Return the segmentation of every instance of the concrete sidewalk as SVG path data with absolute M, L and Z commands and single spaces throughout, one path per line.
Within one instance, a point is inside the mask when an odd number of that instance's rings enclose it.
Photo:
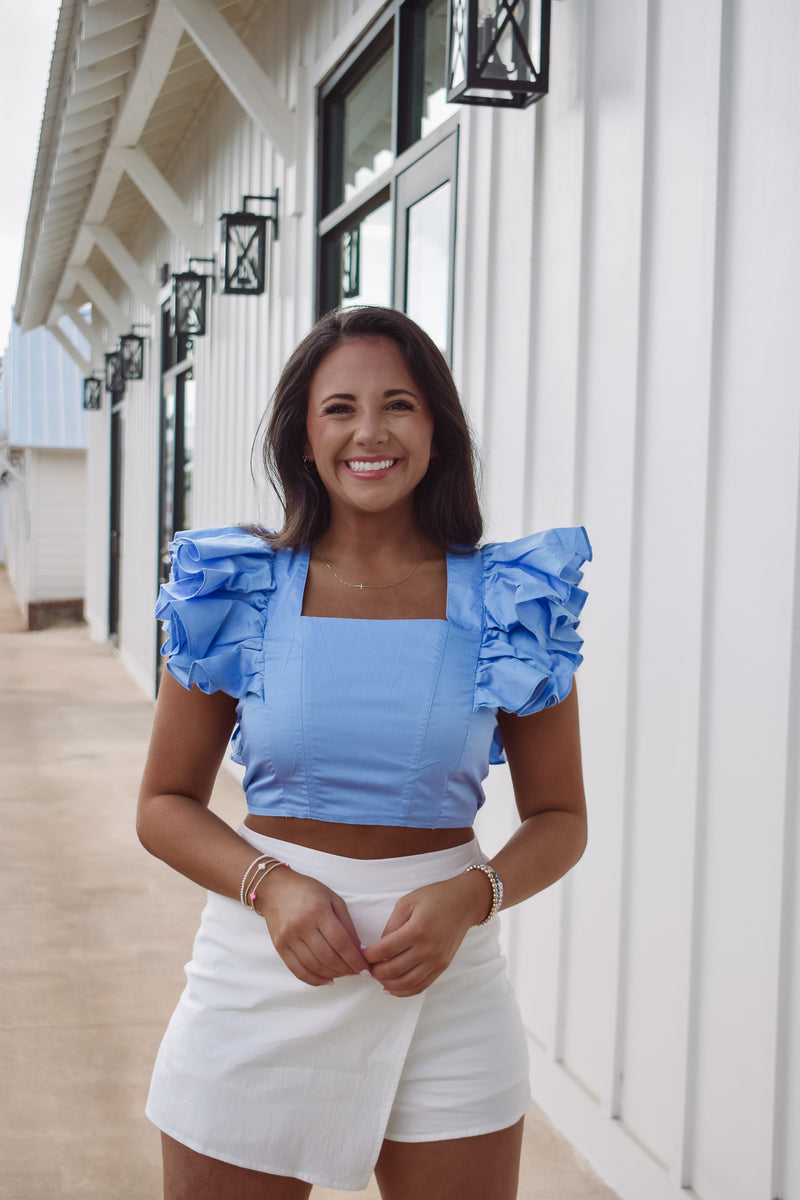
M 203 898 L 199 889 L 144 853 L 134 834 L 135 801 L 153 710 L 108 645 L 93 644 L 82 626 L 25 633 L 4 571 L 0 571 L 0 801 L 2 814 L 0 1036 L 1 1097 L 0 1200 L 156 1200 L 161 1195 L 159 1138 L 142 1113 L 156 1047 L 178 994 Z M 615 1196 L 534 1107 L 527 1121 L 520 1200 L 615 1200 Z M 226 819 L 238 823 L 243 809 L 239 784 L 222 771 L 213 803 Z M 374 1184 L 361 1194 L 314 1189 L 314 1200 L 348 1196 L 379 1197 Z

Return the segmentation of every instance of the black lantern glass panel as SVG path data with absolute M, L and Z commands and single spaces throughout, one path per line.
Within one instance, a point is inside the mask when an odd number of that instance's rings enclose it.
M 549 78 L 549 41 L 551 0 L 450 0 L 447 101 L 505 107 L 525 107 L 547 94 Z
M 125 382 L 122 370 L 122 358 L 120 350 L 105 354 L 105 383 L 106 391 L 112 394 L 113 398 L 118 398 L 124 391 Z
M 102 406 L 102 398 L 103 380 L 96 376 L 92 376 L 83 378 L 83 409 L 87 411 L 99 411 Z
M 226 294 L 260 295 L 265 291 L 267 274 L 267 216 L 244 211 L 222 214 L 221 222 L 222 291 Z
M 133 333 L 121 335 L 119 343 L 119 352 L 121 356 L 121 366 L 123 378 L 127 380 L 143 380 L 144 373 L 143 360 L 144 338 Z
M 179 336 L 202 336 L 206 333 L 207 315 L 207 286 L 209 277 L 190 270 L 173 276 L 173 309 L 174 335 Z

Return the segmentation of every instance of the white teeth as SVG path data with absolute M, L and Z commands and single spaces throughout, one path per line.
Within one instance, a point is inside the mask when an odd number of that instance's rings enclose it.
M 372 472 L 389 468 L 393 466 L 396 460 L 392 459 L 383 460 L 370 462 L 358 460 L 347 461 L 347 466 L 352 470 L 356 472 Z

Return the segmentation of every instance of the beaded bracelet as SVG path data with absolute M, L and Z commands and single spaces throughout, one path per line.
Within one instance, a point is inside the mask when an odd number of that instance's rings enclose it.
M 273 860 L 254 881 L 252 885 L 252 889 L 248 893 L 246 906 L 255 912 L 255 902 L 258 897 L 258 888 L 266 876 L 274 869 L 281 866 L 288 867 L 289 863 Z
M 240 893 L 240 901 L 246 907 L 250 907 L 246 904 L 245 897 L 248 879 L 255 868 L 257 872 L 264 870 L 268 863 L 277 861 L 274 856 L 268 855 L 260 855 L 252 861 L 244 873 L 241 884 Z
M 481 871 L 488 877 L 492 890 L 492 904 L 487 915 L 482 921 L 478 923 L 480 926 L 488 924 L 496 915 L 502 906 L 503 896 L 503 887 L 502 882 L 497 874 L 492 867 L 485 863 L 480 864 L 474 864 L 468 868 L 465 873 L 476 869 Z

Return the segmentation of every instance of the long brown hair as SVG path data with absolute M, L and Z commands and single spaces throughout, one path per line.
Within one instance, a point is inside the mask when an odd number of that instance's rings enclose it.
M 411 374 L 428 402 L 434 421 L 433 437 L 438 454 L 415 491 L 415 510 L 422 529 L 444 547 L 475 547 L 483 532 L 475 479 L 475 462 L 471 435 L 449 367 L 434 341 L 414 322 L 398 310 L 369 306 L 328 312 L 314 327 L 289 358 L 275 390 L 271 411 L 265 414 L 254 444 L 271 484 L 281 500 L 285 516 L 284 527 L 268 539 L 277 548 L 310 544 L 324 534 L 331 518 L 328 494 L 317 474 L 306 470 L 303 463 L 309 390 L 313 376 L 325 356 L 346 340 L 375 337 L 390 338 L 399 346 Z

